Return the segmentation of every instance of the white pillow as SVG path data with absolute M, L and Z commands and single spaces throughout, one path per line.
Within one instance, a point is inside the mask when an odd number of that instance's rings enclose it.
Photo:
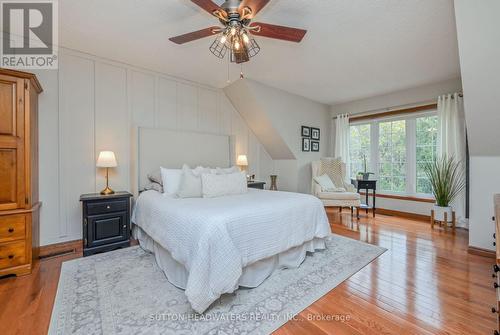
M 322 174 L 324 175 L 313 177 L 314 181 L 321 186 L 322 191 L 324 191 L 331 190 L 335 188 L 335 186 L 333 182 L 330 177 L 326 174 Z
M 223 196 L 230 195 L 242 194 L 248 192 L 246 176 L 243 172 L 236 172 L 238 173 L 224 174 L 201 174 L 202 186 L 202 193 L 204 198 L 210 198 Z
M 163 184 L 164 194 L 177 194 L 181 180 L 182 174 L 182 169 L 168 169 L 161 167 L 160 167 L 162 182 Z
M 206 167 L 199 166 L 193 169 L 192 168 L 192 172 L 197 176 L 199 176 L 204 173 L 212 173 L 211 169 L 207 167 Z M 183 167 L 183 168 L 187 166 L 189 168 L 185 163 Z
M 237 166 L 233 166 L 229 168 L 221 168 L 217 167 L 216 170 L 216 174 L 230 174 L 240 172 L 240 170 Z
M 182 175 L 179 187 L 177 194 L 179 198 L 187 198 L 202 197 L 201 173 L 205 170 L 200 167 L 192 170 L 188 165 L 184 165 L 182 169 Z

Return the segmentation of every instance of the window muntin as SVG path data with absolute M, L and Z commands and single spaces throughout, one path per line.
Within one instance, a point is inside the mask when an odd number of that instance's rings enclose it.
M 370 133 L 371 124 L 362 124 L 358 125 L 354 125 L 350 127 L 350 177 L 355 178 L 358 173 L 364 171 L 364 162 L 363 157 L 366 157 L 367 164 L 368 170 L 370 167 L 370 148 L 371 144 Z
M 396 192 L 401 193 L 406 191 L 406 120 L 399 120 L 397 121 L 388 121 L 379 123 L 379 169 L 378 173 L 379 177 L 379 184 L 378 188 L 382 191 Z
M 362 156 L 366 154 L 369 172 L 374 172 L 378 182 L 378 189 L 383 193 L 402 193 L 410 195 L 419 194 L 431 194 L 431 190 L 423 168 L 424 163 L 436 158 L 438 120 L 435 111 L 402 116 L 392 118 L 378 119 L 351 124 L 350 135 L 350 157 L 351 163 L 350 174 L 354 179 L 359 171 L 363 171 Z
M 421 193 L 428 194 L 432 193 L 431 186 L 425 172 L 424 167 L 426 163 L 432 162 L 436 159 L 437 147 L 437 136 L 438 120 L 436 115 L 430 115 L 432 116 L 427 116 L 416 118 L 416 192 Z

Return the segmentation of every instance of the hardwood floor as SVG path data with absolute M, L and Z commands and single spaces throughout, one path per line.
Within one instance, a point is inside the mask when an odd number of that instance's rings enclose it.
M 275 334 L 458 334 L 491 334 L 495 326 L 495 316 L 489 311 L 495 302 L 495 292 L 492 286 L 491 270 L 494 259 L 467 254 L 468 236 L 466 231 L 459 230 L 454 234 L 436 229 L 432 231 L 429 223 L 415 220 L 379 215 L 375 218 L 362 216 L 359 222 L 351 221 L 350 214 L 339 214 L 336 209 L 327 209 L 333 232 L 342 235 L 387 248 L 387 252 L 300 313 L 297 318 L 281 327 Z M 82 256 L 78 253 L 38 261 L 32 274 L 24 277 L 0 279 L 0 328 L 2 334 L 45 334 L 47 331 L 62 261 Z

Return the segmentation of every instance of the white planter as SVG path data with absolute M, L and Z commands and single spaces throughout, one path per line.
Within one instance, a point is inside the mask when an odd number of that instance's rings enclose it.
M 447 213 L 447 222 L 452 222 L 452 208 L 451 206 L 445 207 L 443 207 L 436 205 L 433 206 L 434 214 L 434 219 L 438 221 L 444 221 L 444 213 Z

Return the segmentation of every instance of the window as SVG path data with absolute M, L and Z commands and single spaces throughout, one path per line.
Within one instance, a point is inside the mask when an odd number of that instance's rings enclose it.
M 368 169 L 370 166 L 370 124 L 363 124 L 361 125 L 355 125 L 350 127 L 350 170 L 351 176 L 355 176 L 359 172 L 364 170 L 364 159 L 366 159 Z
M 438 123 L 437 116 L 427 116 L 425 117 L 420 117 L 416 119 L 416 192 L 430 194 L 432 191 L 430 183 L 427 177 L 426 178 L 424 167 L 426 163 L 432 162 L 436 159 L 437 145 L 437 129 Z
M 434 161 L 436 157 L 438 120 L 435 111 L 431 111 L 402 116 L 355 123 L 350 126 L 350 177 L 355 178 L 358 173 L 364 171 L 364 156 L 366 159 L 368 172 L 373 172 L 378 180 L 378 189 L 383 193 L 418 194 L 431 194 L 431 186 L 425 174 L 424 167 L 426 163 Z
M 379 129 L 379 187 L 381 191 L 406 192 L 406 120 L 398 120 L 400 121 L 379 122 Z

